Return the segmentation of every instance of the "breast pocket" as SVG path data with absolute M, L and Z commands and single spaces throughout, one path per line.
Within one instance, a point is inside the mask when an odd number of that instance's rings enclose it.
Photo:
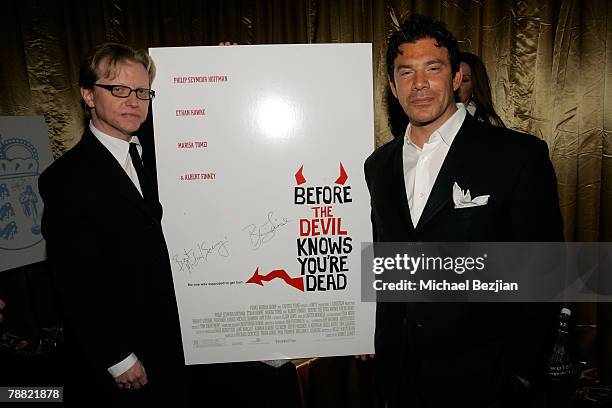
M 448 227 L 454 232 L 453 240 L 462 241 L 487 241 L 490 234 L 490 229 L 495 227 L 492 225 L 495 224 L 492 218 L 492 209 L 486 206 L 477 206 L 479 207 L 457 208 L 452 208 L 448 213 Z
M 480 206 L 461 208 L 452 208 L 452 215 L 457 218 L 467 220 L 479 217 L 486 217 L 488 212 L 487 205 Z

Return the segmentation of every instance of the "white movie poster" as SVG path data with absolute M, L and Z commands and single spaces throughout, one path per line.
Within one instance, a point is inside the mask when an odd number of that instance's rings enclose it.
M 360 250 L 362 241 L 371 241 L 368 194 L 363 172 L 363 162 L 373 149 L 373 110 L 371 44 L 323 44 L 319 45 L 271 45 L 215 47 L 151 48 L 150 52 L 157 65 L 153 111 L 160 200 L 164 207 L 163 226 L 169 249 L 179 307 L 186 363 L 190 364 L 373 353 L 375 303 L 361 303 Z

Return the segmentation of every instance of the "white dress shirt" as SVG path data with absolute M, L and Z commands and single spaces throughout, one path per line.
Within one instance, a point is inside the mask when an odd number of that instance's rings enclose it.
M 422 149 L 413 143 L 410 137 L 411 125 L 409 124 L 406 130 L 403 148 L 403 168 L 406 193 L 413 225 L 417 226 L 439 172 L 451 146 L 466 116 L 466 109 L 462 103 L 458 103 L 456 112 L 430 136 L 429 140 L 424 144 Z
M 131 157 L 129 153 L 129 147 L 130 143 L 115 137 L 106 134 L 97 129 L 90 120 L 89 127 L 94 136 L 104 145 L 115 158 L 131 180 L 142 196 L 142 193 L 136 171 L 132 163 Z M 138 360 L 135 354 L 131 353 L 127 358 L 108 368 L 108 372 L 115 378 L 124 373 L 134 365 Z M 137 143 L 138 155 L 142 155 L 142 148 L 136 135 L 130 141 Z
M 89 127 L 94 135 L 107 149 L 112 154 L 131 180 L 142 196 L 142 192 L 136 171 L 132 162 L 129 150 L 130 143 L 136 143 L 139 155 L 142 157 L 142 147 L 137 136 L 132 136 L 130 142 L 127 142 L 121 139 L 107 135 L 95 127 L 90 120 Z

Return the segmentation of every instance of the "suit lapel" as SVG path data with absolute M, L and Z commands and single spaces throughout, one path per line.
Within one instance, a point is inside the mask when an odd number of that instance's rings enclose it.
M 120 195 L 137 208 L 159 223 L 161 218 L 156 214 L 157 211 L 149 207 L 130 178 L 128 176 L 112 154 L 104 147 L 90 131 L 87 127 L 81 141 L 88 152 L 91 159 L 91 167 L 100 177 L 103 183 L 112 183 L 112 190 Z
M 448 202 L 452 200 L 452 192 L 453 184 L 458 181 L 461 174 L 465 174 L 469 165 L 468 160 L 472 156 L 470 152 L 469 134 L 471 127 L 471 120 L 468 113 L 465 120 L 455 138 L 444 161 L 433 187 L 417 226 L 417 230 L 422 229 Z
M 400 198 L 400 209 L 405 225 L 409 226 L 410 232 L 414 231 L 414 227 L 410 213 L 410 209 L 408 203 L 404 176 L 403 159 L 403 155 L 404 137 L 400 137 L 393 141 L 396 145 L 394 150 L 393 161 L 393 176 L 391 179 L 395 183 L 392 187 L 395 191 L 394 196 Z

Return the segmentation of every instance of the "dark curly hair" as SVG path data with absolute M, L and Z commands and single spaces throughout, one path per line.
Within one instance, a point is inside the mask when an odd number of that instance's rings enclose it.
M 448 51 L 453 77 L 459 69 L 460 64 L 459 57 L 459 46 L 457 41 L 453 34 L 449 31 L 445 23 L 435 20 L 430 17 L 418 14 L 412 14 L 409 19 L 402 23 L 399 30 L 392 33 L 389 38 L 386 58 L 387 66 L 387 70 L 390 80 L 393 81 L 394 65 L 395 58 L 401 53 L 400 46 L 405 43 L 414 43 L 418 40 L 429 38 L 435 39 L 438 47 L 445 47 Z

